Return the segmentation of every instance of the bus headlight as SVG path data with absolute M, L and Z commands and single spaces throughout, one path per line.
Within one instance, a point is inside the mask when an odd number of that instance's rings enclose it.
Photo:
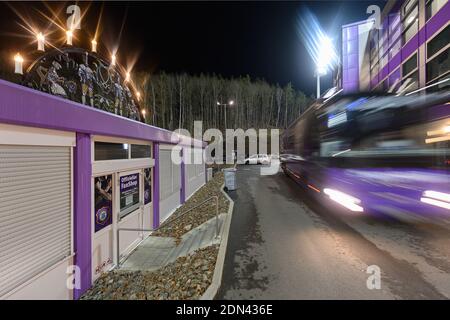
M 325 188 L 323 191 L 330 199 L 338 203 L 343 206 L 352 211 L 358 212 L 362 212 L 364 211 L 363 207 L 358 204 L 361 204 L 361 200 L 357 198 L 351 196 L 340 191 L 328 188 Z
M 420 200 L 420 201 L 425 203 L 443 208 L 450 210 L 450 194 L 434 191 L 430 190 L 426 190 L 428 191 L 423 192 L 423 194 Z

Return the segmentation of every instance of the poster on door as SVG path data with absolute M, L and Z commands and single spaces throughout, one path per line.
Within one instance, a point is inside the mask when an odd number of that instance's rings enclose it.
M 94 181 L 95 195 L 95 232 L 99 231 L 108 226 L 112 223 L 112 175 L 107 175 L 105 176 L 95 177 Z
M 130 213 L 129 209 L 133 207 L 138 204 L 140 200 L 139 197 L 139 173 L 134 173 L 136 174 L 132 174 L 120 177 L 120 210 L 123 215 Z
M 151 186 L 151 168 L 148 168 L 144 169 L 144 203 L 145 205 L 151 202 L 152 201 Z

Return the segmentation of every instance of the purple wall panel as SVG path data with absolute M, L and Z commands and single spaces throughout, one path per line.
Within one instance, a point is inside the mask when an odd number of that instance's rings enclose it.
M 185 148 L 182 148 L 181 151 L 181 163 L 180 167 L 181 173 L 180 175 L 181 179 L 180 201 L 181 204 L 185 203 L 185 192 L 186 190 L 185 173 L 186 168 L 185 163 L 185 159 L 184 159 L 186 152 L 185 153 Z
M 343 89 L 344 93 L 353 92 L 359 90 L 359 64 L 358 31 L 358 25 L 351 25 L 343 28 L 343 48 L 344 48 L 342 57 L 343 75 Z
M 393 72 L 392 72 L 388 79 L 388 86 L 390 87 L 401 77 L 400 68 L 396 68 L 398 69 Z
M 92 277 L 91 256 L 92 256 L 91 241 L 92 232 L 91 227 L 91 139 L 89 134 L 76 133 L 76 146 L 74 149 L 74 158 L 73 162 L 74 182 L 73 190 L 74 200 L 74 242 L 75 260 L 74 264 L 78 266 L 80 271 L 81 287 L 78 289 L 74 289 L 74 298 L 79 299 L 82 294 L 91 286 Z
M 153 198 L 153 227 L 154 229 L 159 227 L 160 219 L 159 220 L 159 215 L 160 207 L 159 209 L 160 193 L 160 186 L 159 163 L 159 143 L 154 142 L 156 143 L 153 143 L 153 155 L 155 163 L 155 164 L 153 168 Z

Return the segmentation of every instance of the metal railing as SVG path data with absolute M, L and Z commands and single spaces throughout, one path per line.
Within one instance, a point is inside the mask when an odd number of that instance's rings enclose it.
M 148 232 L 154 232 L 160 230 L 160 229 L 177 221 L 187 213 L 201 206 L 207 202 L 213 199 L 215 200 L 216 209 L 215 230 L 215 234 L 216 233 L 215 237 L 218 238 L 219 234 L 219 196 L 212 196 L 193 207 L 183 212 L 174 218 L 168 220 L 163 223 L 157 228 L 153 229 L 133 228 L 118 228 L 116 231 L 116 237 L 117 241 L 116 246 L 116 257 L 117 261 L 116 265 L 118 269 L 120 266 L 120 231 Z

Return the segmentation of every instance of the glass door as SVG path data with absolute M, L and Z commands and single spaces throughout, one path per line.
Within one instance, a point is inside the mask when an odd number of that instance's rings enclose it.
M 138 170 L 117 173 L 116 203 L 117 228 L 123 229 L 123 228 L 139 230 L 143 228 L 143 210 L 144 206 L 143 187 L 143 169 Z M 122 257 L 128 254 L 134 247 L 138 243 L 143 239 L 143 235 L 141 231 L 120 231 L 120 241 L 119 246 L 120 256 Z

